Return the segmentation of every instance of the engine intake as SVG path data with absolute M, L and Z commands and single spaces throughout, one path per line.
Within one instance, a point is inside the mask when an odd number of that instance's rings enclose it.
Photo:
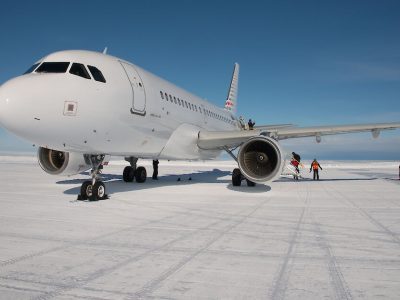
M 271 181 L 281 174 L 283 159 L 282 151 L 278 143 L 269 137 L 259 136 L 251 138 L 242 145 L 238 154 L 238 161 L 239 167 L 243 175 L 248 179 L 254 182 L 262 183 L 264 182 Z
M 65 152 L 46 148 L 40 147 L 38 151 L 38 158 L 39 164 L 44 171 L 52 175 L 74 175 L 89 169 L 90 165 L 85 161 L 83 154 L 76 153 L 70 152 Z

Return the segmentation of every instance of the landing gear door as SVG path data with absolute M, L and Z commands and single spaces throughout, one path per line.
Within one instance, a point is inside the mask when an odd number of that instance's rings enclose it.
M 146 96 L 144 87 L 143 82 L 140 76 L 136 70 L 132 65 L 122 62 L 120 62 L 128 78 L 131 85 L 132 93 L 132 106 L 130 110 L 132 114 L 135 114 L 143 116 L 146 114 Z

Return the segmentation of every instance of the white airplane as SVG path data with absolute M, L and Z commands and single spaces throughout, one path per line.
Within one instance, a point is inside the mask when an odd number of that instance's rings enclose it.
M 224 108 L 220 108 L 133 64 L 113 56 L 89 51 L 62 51 L 48 55 L 37 62 L 25 73 L 4 83 L 0 88 L 0 123 L 13 133 L 38 145 L 38 162 L 45 172 L 56 175 L 73 175 L 91 169 L 91 179 L 82 183 L 80 198 L 94 200 L 106 198 L 106 188 L 99 175 L 99 170 L 108 155 L 121 156 L 131 164 L 123 170 L 123 178 L 127 183 L 135 180 L 142 184 L 147 178 L 145 167 L 137 167 L 138 159 L 200 160 L 213 159 L 226 150 L 238 163 L 232 174 L 232 185 L 239 186 L 244 179 L 250 185 L 271 181 L 280 175 L 284 162 L 284 154 L 278 141 L 282 139 L 315 136 L 318 143 L 323 135 L 353 132 L 371 131 L 374 137 L 378 137 L 380 130 L 400 128 L 400 123 L 371 124 L 311 127 L 294 127 L 287 124 L 262 126 L 249 130 L 243 129 L 239 119 L 235 116 L 238 87 L 239 65 L 235 64 L 227 99 Z M 233 151 L 238 148 L 237 156 Z

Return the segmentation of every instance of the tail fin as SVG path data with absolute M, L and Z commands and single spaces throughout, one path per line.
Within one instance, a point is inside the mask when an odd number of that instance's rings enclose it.
M 235 62 L 232 78 L 229 89 L 227 99 L 225 103 L 225 109 L 231 111 L 235 116 L 236 112 L 236 108 L 238 91 L 239 70 L 239 64 Z

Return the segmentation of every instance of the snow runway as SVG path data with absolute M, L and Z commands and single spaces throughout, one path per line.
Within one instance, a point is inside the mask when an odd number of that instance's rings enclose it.
M 35 162 L 33 157 L 0 157 L 0 299 L 135 299 L 139 298 L 174 299 L 318 299 L 325 298 L 348 299 L 398 299 L 400 294 L 400 183 L 398 179 L 398 163 L 355 163 L 322 162 L 321 182 L 305 179 L 298 182 L 283 177 L 269 186 L 259 185 L 255 187 L 232 187 L 230 183 L 231 162 L 184 163 L 160 162 L 160 180 L 129 184 L 122 181 L 123 164 L 114 161 L 104 169 L 104 177 L 111 199 L 95 202 L 75 201 L 81 182 L 88 177 L 80 175 L 72 178 L 46 175 Z M 151 163 L 145 162 L 148 172 L 151 173 Z

